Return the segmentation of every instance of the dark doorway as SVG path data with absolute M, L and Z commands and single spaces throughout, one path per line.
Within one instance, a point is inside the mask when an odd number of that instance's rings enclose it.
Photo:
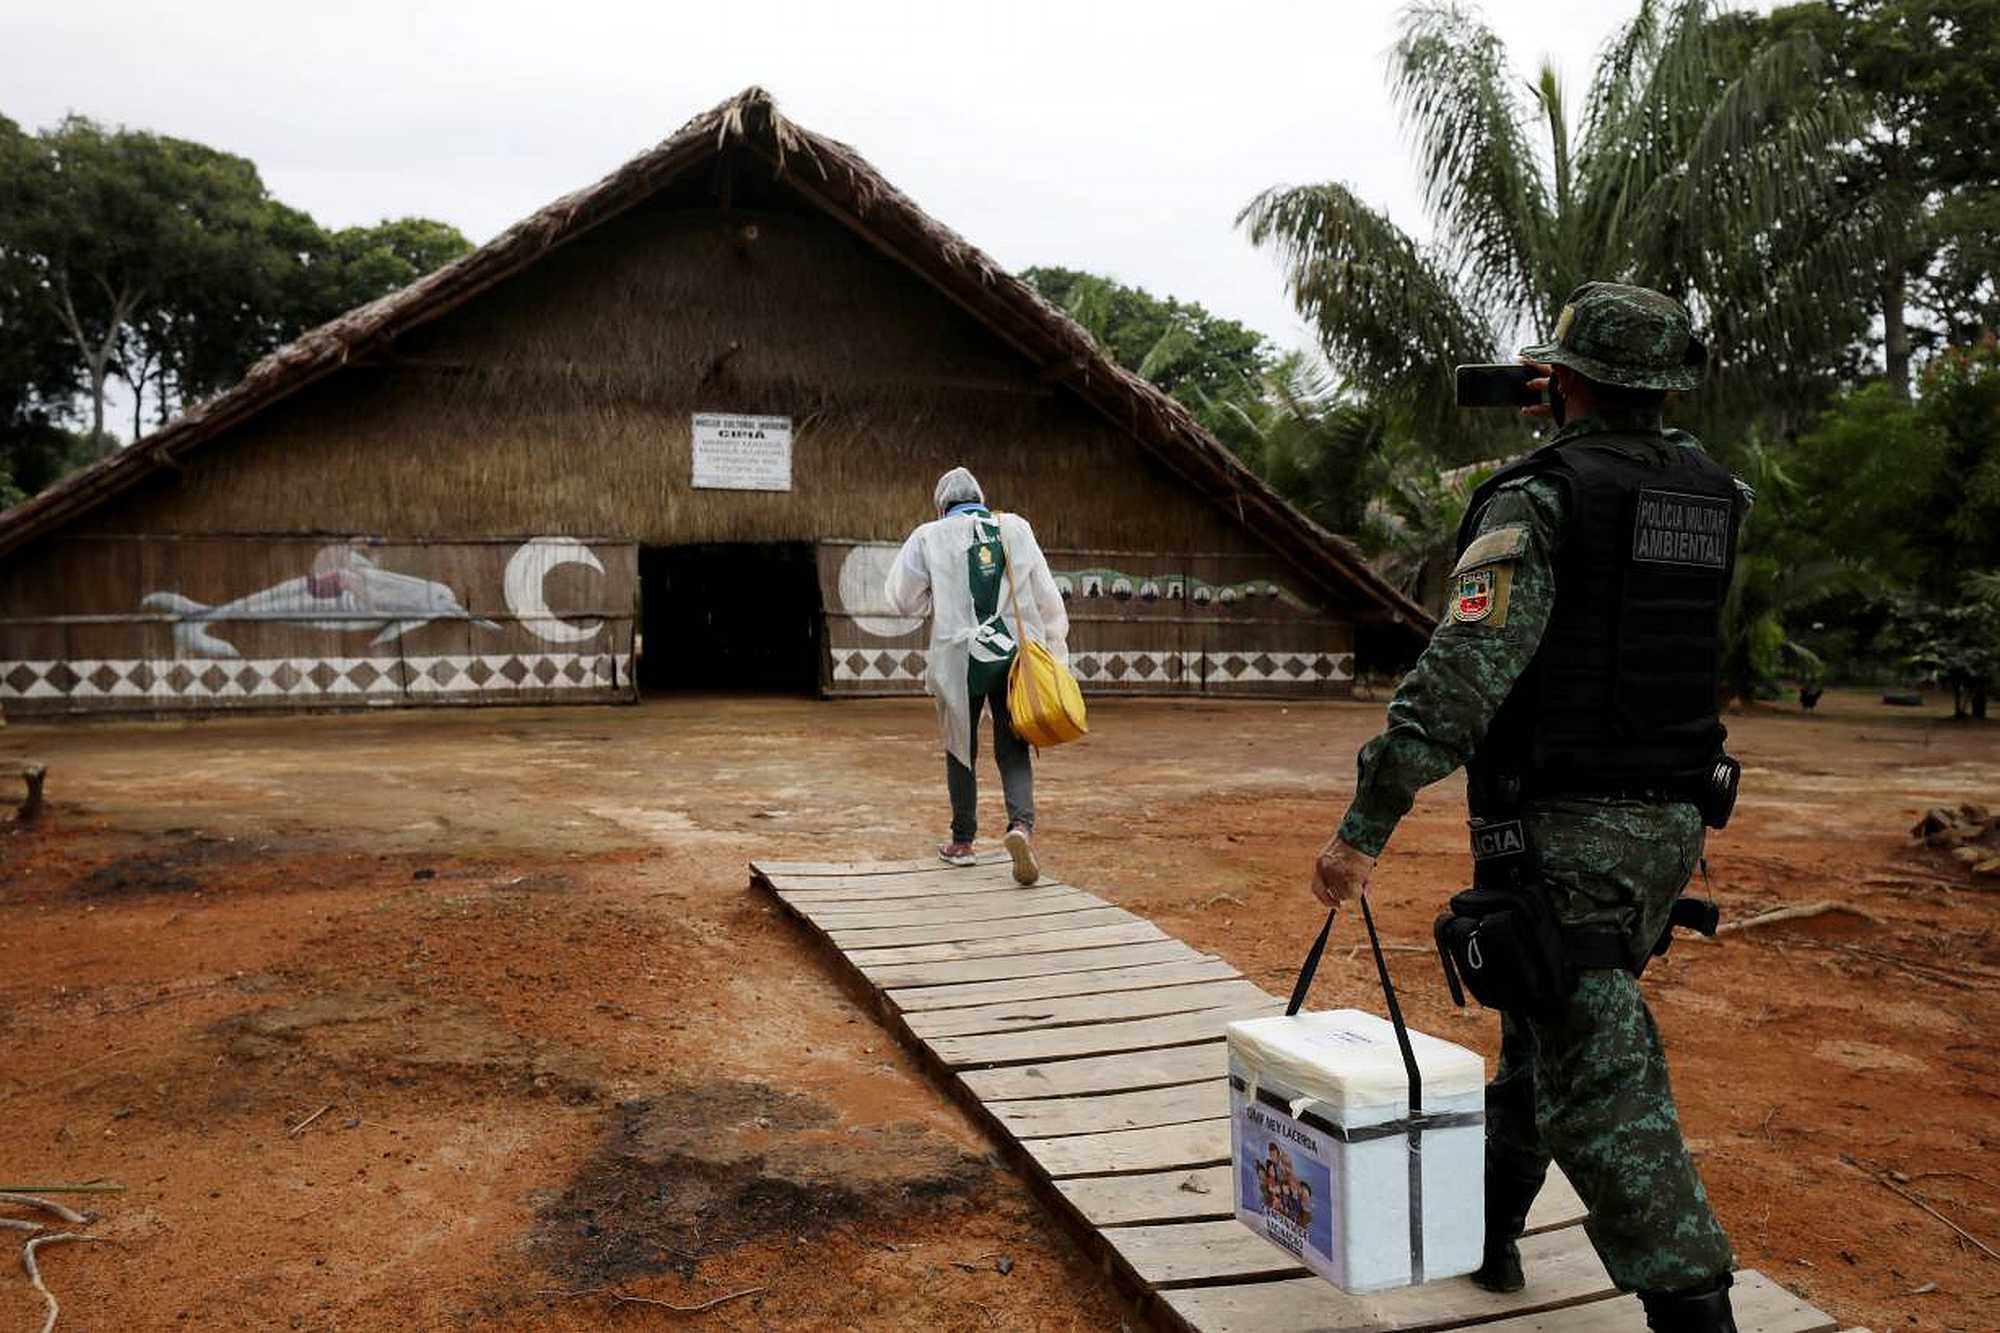
M 816 694 L 820 688 L 823 624 L 815 551 L 810 543 L 729 543 L 641 548 L 639 556 L 643 625 L 643 649 L 638 668 L 639 684 L 646 690 L 720 690 Z

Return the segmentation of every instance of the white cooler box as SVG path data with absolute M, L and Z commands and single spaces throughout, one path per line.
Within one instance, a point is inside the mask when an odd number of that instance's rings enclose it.
M 1407 1072 L 1390 1022 L 1361 1010 L 1341 1010 L 1234 1022 L 1227 1025 L 1236 1217 L 1329 1281 L 1350 1292 L 1372 1291 L 1469 1273 L 1479 1265 L 1483 1239 L 1484 1063 L 1476 1052 L 1414 1031 L 1408 1033 L 1421 1078 L 1421 1114 L 1410 1116 Z

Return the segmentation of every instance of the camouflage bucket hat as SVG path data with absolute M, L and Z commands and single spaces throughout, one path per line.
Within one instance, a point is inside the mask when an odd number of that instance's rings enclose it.
M 1532 361 L 1566 366 L 1595 382 L 1637 389 L 1684 390 L 1699 387 L 1707 360 L 1707 347 L 1692 335 L 1690 315 L 1678 301 L 1651 289 L 1607 282 L 1589 282 L 1572 291 L 1558 318 L 1551 342 L 1521 348 L 1520 355 Z

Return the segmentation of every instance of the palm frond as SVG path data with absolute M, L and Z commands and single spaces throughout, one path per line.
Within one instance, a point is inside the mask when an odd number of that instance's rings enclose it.
M 1495 333 L 1455 289 L 1450 272 L 1383 215 L 1360 201 L 1346 186 L 1331 184 L 1274 188 L 1255 197 L 1236 218 L 1252 243 L 1273 253 L 1281 265 L 1295 310 L 1316 328 L 1326 357 L 1348 377 L 1401 397 L 1429 421 L 1450 421 L 1453 364 L 1492 359 Z
M 1252 420 L 1260 472 L 1287 498 L 1334 531 L 1351 532 L 1361 523 L 1368 491 L 1366 479 L 1375 469 L 1390 432 L 1389 415 L 1380 403 L 1360 397 L 1319 358 L 1298 351 L 1283 358 L 1258 380 L 1256 407 L 1237 421 Z
M 1625 29 L 1609 45 L 1591 90 L 1577 169 L 1579 188 L 1578 243 L 1587 257 L 1586 265 L 1600 276 L 1613 276 L 1609 265 L 1622 250 L 1621 240 L 1642 200 L 1681 168 L 1689 120 L 1706 102 L 1703 86 L 1711 68 L 1712 48 L 1708 40 L 1709 0 L 1653 0 L 1646 0 Z
M 1559 223 L 1571 213 L 1572 169 L 1566 99 L 1560 78 L 1552 62 L 1545 59 L 1540 68 L 1533 90 L 1549 135 L 1556 219 Z
M 1546 262 L 1552 251 L 1553 227 L 1548 186 L 1524 124 L 1524 113 L 1501 41 L 1474 14 L 1454 3 L 1416 3 L 1403 10 L 1401 36 L 1391 55 L 1391 92 L 1414 144 L 1427 202 L 1458 278 L 1469 287 L 1492 293 L 1518 318 L 1532 318 L 1552 306 L 1562 293 L 1550 291 L 1554 279 Z
M 1652 64 L 1660 36 L 1661 20 L 1659 0 L 1642 0 L 1635 14 L 1605 45 L 1587 95 L 1584 125 L 1584 137 L 1591 140 L 1620 138 L 1619 128 L 1633 115 L 1642 72 Z
M 1112 283 L 1093 274 L 1078 274 L 1065 303 L 1065 312 L 1090 334 L 1101 347 L 1105 346 L 1117 295 Z
M 1834 72 L 1826 55 L 1805 36 L 1753 43 L 1740 15 L 1718 10 L 1709 0 L 1680 0 L 1665 12 L 1646 4 L 1601 65 L 1577 167 L 1579 250 L 1592 256 L 1598 275 L 1652 286 L 1685 300 L 1707 329 L 1716 368 L 1748 374 L 1719 380 L 1721 392 L 1703 396 L 1709 409 L 1742 404 L 1743 394 L 1810 380 L 1852 335 L 1865 295 L 1859 290 L 1882 247 L 1872 214 L 1840 193 L 1845 148 L 1860 122 L 1860 107 L 1848 94 L 1827 88 Z
M 1148 350 L 1135 372 L 1140 378 L 1154 381 L 1181 363 L 1197 348 L 1199 341 L 1196 333 L 1186 320 L 1173 319 Z
M 1347 393 L 1345 383 L 1325 361 L 1298 352 L 1283 357 L 1265 378 L 1265 388 L 1268 396 L 1282 412 L 1297 421 L 1319 421 L 1338 408 Z

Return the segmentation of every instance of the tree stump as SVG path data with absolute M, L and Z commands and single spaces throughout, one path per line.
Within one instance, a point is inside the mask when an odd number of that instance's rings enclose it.
M 17 809 L 15 823 L 27 823 L 35 819 L 41 812 L 44 804 L 44 785 L 46 774 L 46 766 L 36 763 L 16 761 L 0 766 L 0 772 L 20 778 L 24 784 L 25 793 Z

